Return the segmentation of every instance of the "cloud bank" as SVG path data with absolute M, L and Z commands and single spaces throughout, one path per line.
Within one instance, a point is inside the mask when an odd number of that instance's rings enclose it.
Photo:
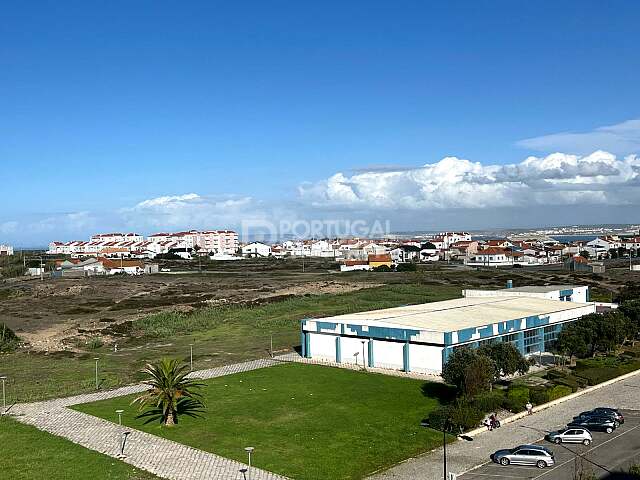
M 576 133 L 567 132 L 535 137 L 518 141 L 517 145 L 527 149 L 542 152 L 549 152 L 560 151 L 583 155 L 598 149 L 606 150 L 618 155 L 626 155 L 640 152 L 640 119 L 633 119 L 618 124 L 596 128 L 590 132 Z
M 229 228 L 241 231 L 244 224 L 259 225 L 301 221 L 389 221 L 393 230 L 409 230 L 455 228 L 521 227 L 572 223 L 637 223 L 640 203 L 640 157 L 634 154 L 621 157 L 609 152 L 599 150 L 587 155 L 556 153 L 541 157 L 531 156 L 516 164 L 485 164 L 455 157 L 449 157 L 414 168 L 392 165 L 349 173 L 338 172 L 322 180 L 300 184 L 290 197 L 268 202 L 248 196 L 234 195 L 207 195 L 195 192 L 164 195 L 143 200 L 126 208 L 103 212 L 80 211 L 19 220 L 9 218 L 0 220 L 0 240 L 11 241 L 20 245 L 43 245 L 52 240 L 86 239 L 93 232 L 126 230 L 147 234 L 165 230 Z
M 597 151 L 585 156 L 556 153 L 543 157 L 529 157 L 517 164 L 501 165 L 486 165 L 455 157 L 447 157 L 437 162 L 410 170 L 386 171 L 371 171 L 347 176 L 339 172 L 320 182 L 303 184 L 298 189 L 300 198 L 306 203 L 316 208 L 337 207 L 348 209 L 420 210 L 477 209 L 492 207 L 526 207 L 548 205 L 572 205 L 585 204 L 630 205 L 640 203 L 640 157 L 630 155 L 621 159 L 609 152 Z

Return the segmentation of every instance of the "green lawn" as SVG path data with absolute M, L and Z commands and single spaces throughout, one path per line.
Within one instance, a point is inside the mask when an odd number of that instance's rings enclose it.
M 256 466 L 297 479 L 359 479 L 377 470 L 436 447 L 442 439 L 439 433 L 419 426 L 419 421 L 440 404 L 435 396 L 444 386 L 411 379 L 320 366 L 297 364 L 284 364 L 279 366 L 209 380 L 203 391 L 208 409 L 203 418 L 181 418 L 179 424 L 172 428 L 161 427 L 157 423 L 146 425 L 134 418 L 137 412 L 130 404 L 132 397 L 122 397 L 74 407 L 81 411 L 114 421 L 116 409 L 125 409 L 124 423 L 128 426 L 246 463 L 245 446 L 255 446 L 253 461 Z M 433 396 L 425 396 L 424 391 L 435 392 Z
M 0 477 L 4 479 L 19 480 L 79 480 L 94 479 L 119 480 L 149 480 L 159 478 L 151 474 L 137 469 L 120 461 L 99 453 L 86 449 L 67 440 L 39 430 L 34 427 L 19 423 L 9 417 L 1 417 L 0 422 Z
M 103 390 L 140 381 L 139 372 L 147 362 L 156 361 L 163 357 L 172 357 L 189 361 L 189 344 L 194 343 L 194 369 L 210 368 L 268 356 L 272 335 L 274 351 L 286 351 L 300 344 L 299 320 L 308 317 L 318 317 L 448 299 L 460 296 L 460 286 L 440 286 L 413 284 L 394 284 L 339 294 L 309 295 L 258 306 L 222 307 L 201 309 L 189 314 L 170 313 L 146 316 L 126 327 L 117 353 L 106 346 L 80 353 L 62 352 L 46 355 L 21 351 L 0 355 L 0 374 L 7 375 L 7 396 L 9 402 L 25 402 L 89 392 L 95 389 L 93 357 L 100 356 L 100 383 Z

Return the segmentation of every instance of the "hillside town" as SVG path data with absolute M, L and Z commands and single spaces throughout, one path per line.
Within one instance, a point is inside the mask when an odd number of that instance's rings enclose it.
M 605 234 L 592 239 L 562 242 L 550 237 L 523 238 L 517 235 L 506 238 L 489 238 L 473 235 L 468 231 L 448 232 L 404 238 L 392 235 L 381 238 L 345 238 L 288 240 L 274 243 L 256 242 L 240 242 L 237 232 L 227 229 L 215 230 L 195 230 L 155 233 L 146 237 L 137 233 L 101 233 L 93 235 L 86 241 L 50 242 L 46 255 L 57 258 L 55 270 L 69 272 L 82 272 L 86 275 L 124 273 L 131 274 L 158 273 L 157 260 L 188 260 L 200 258 L 221 261 L 240 260 L 244 258 L 270 258 L 309 257 L 331 259 L 338 263 L 341 271 L 366 270 L 392 268 L 404 263 L 428 263 L 441 261 L 461 264 L 471 267 L 527 267 L 547 265 L 562 265 L 565 269 L 598 273 L 604 269 L 602 260 L 637 257 L 640 253 L 640 235 L 619 235 Z M 15 250 L 10 245 L 0 245 L 0 256 L 12 256 Z M 30 275 L 41 275 L 40 266 L 27 270 Z

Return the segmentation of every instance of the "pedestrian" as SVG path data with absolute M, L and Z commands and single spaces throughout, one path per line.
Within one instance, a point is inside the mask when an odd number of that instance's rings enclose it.
M 533 406 L 530 401 L 528 401 L 525 406 L 528 415 L 532 415 L 532 410 Z
M 486 427 L 488 431 L 490 431 L 492 430 L 490 421 L 489 420 L 485 418 L 484 422 L 483 420 L 483 425 Z

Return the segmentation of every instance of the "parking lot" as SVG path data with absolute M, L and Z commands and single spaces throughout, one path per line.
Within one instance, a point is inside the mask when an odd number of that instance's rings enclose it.
M 555 454 L 555 466 L 541 469 L 535 467 L 511 465 L 507 466 L 502 466 L 490 461 L 478 468 L 458 477 L 459 480 L 519 479 L 566 480 L 577 478 L 585 478 L 578 476 L 580 472 L 586 473 L 591 472 L 598 478 L 612 478 L 620 479 L 624 477 L 614 474 L 628 468 L 631 464 L 640 463 L 640 411 L 634 410 L 622 410 L 626 422 L 611 434 L 592 432 L 594 442 L 587 446 L 575 444 L 556 445 L 544 440 L 536 442 L 550 449 Z M 504 448 L 512 448 L 518 445 L 504 445 Z M 535 428 L 535 426 L 523 426 L 520 428 Z M 539 437 L 543 437 L 545 432 L 541 431 Z M 567 423 L 572 418 L 566 418 Z M 559 429 L 564 425 L 558 425 Z

